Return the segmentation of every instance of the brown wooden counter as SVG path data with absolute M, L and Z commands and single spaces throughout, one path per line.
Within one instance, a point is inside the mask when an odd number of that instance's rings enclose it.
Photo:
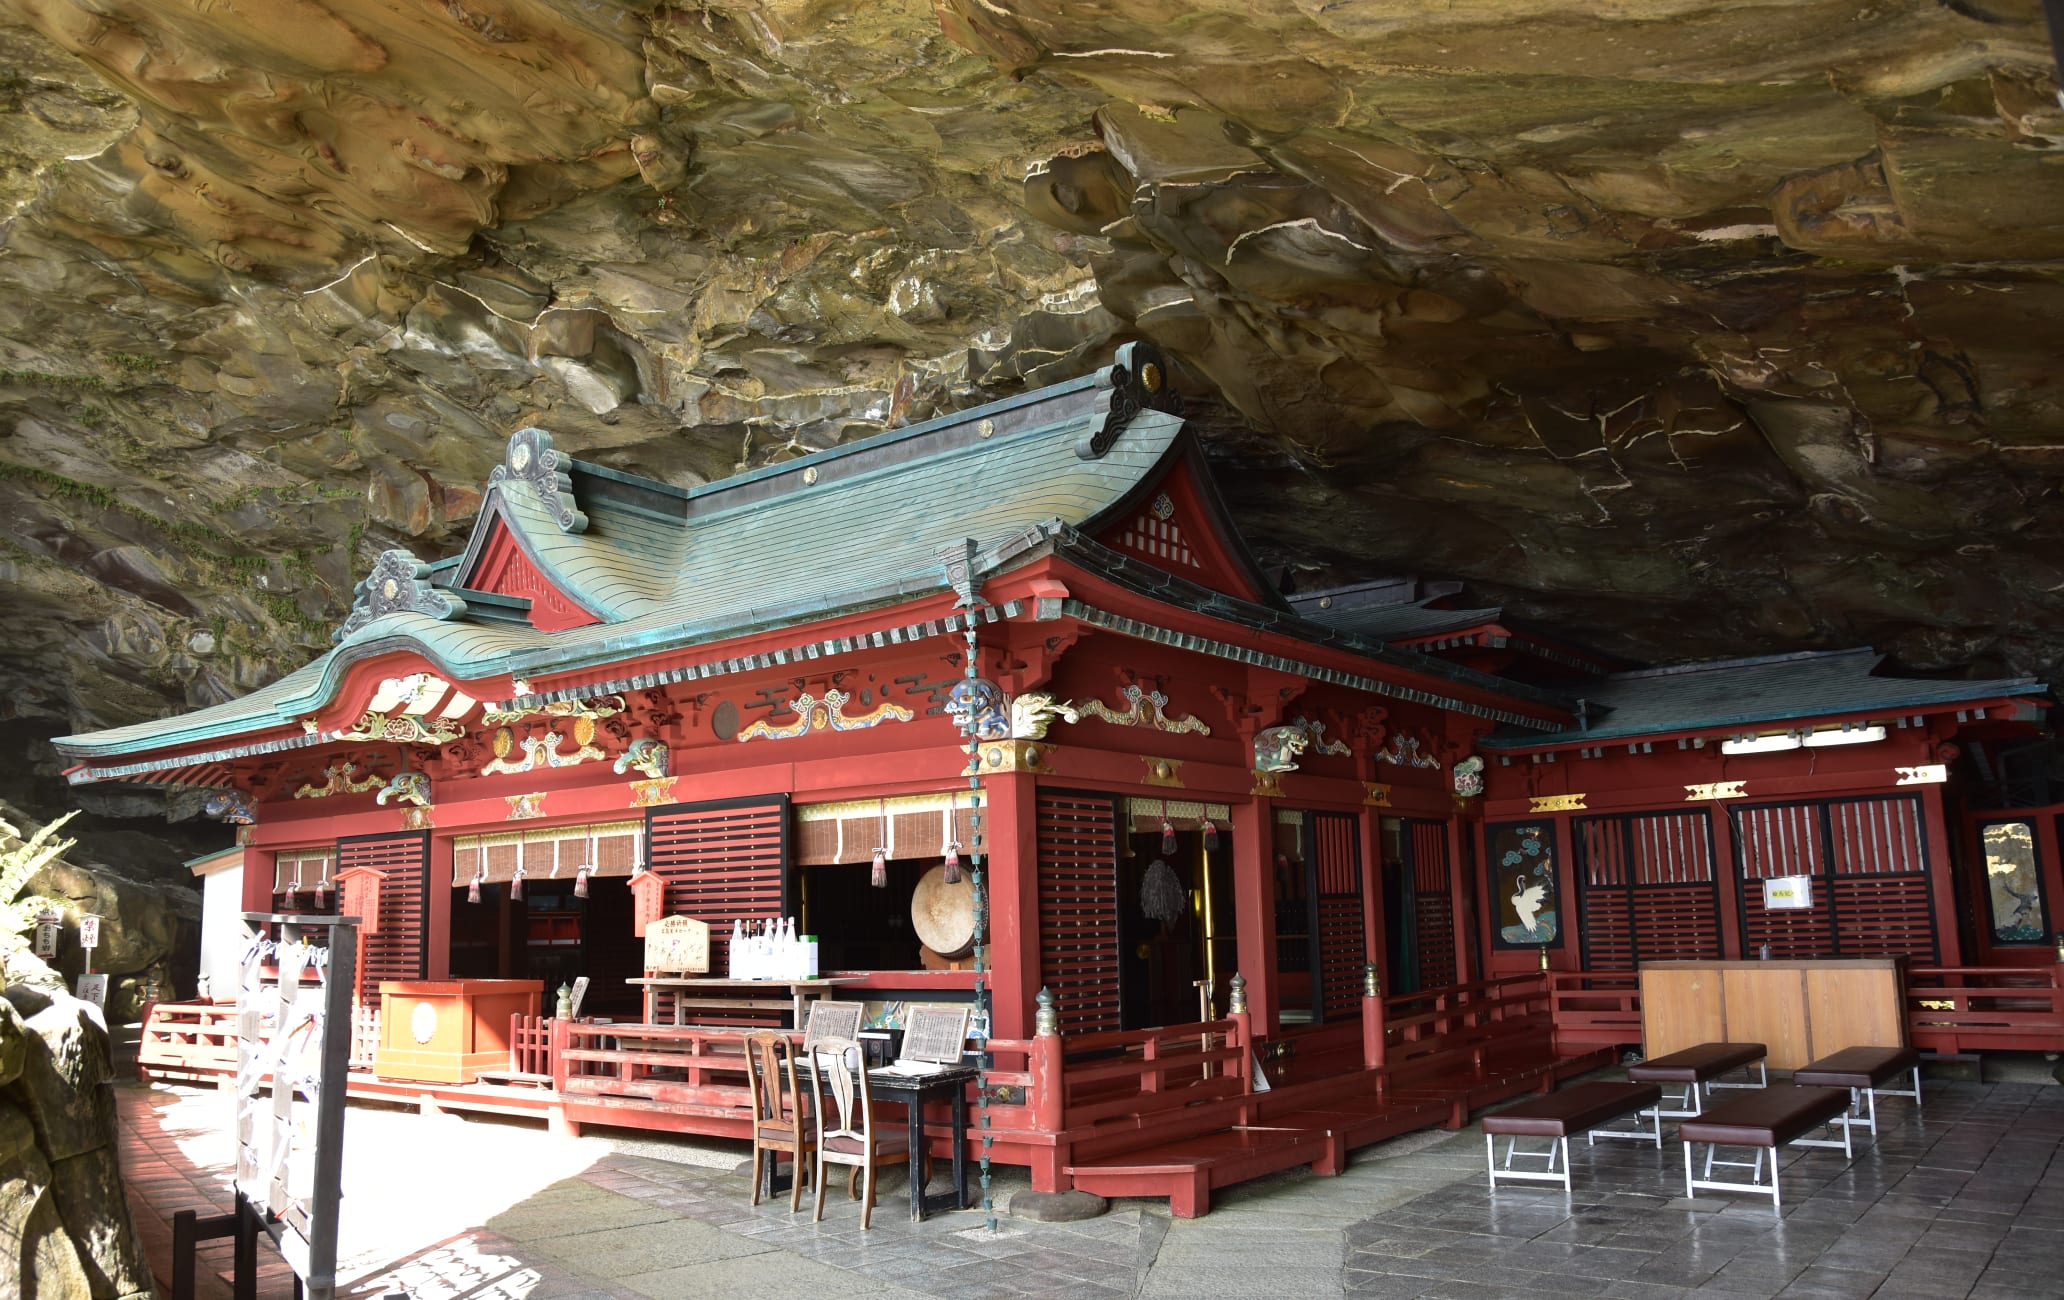
M 539 1015 L 543 982 L 513 979 L 456 979 L 452 980 L 382 982 L 380 1036 L 372 1070 L 379 1079 L 465 1084 L 473 1082 L 481 1069 L 508 1069 L 510 1025 L 512 1014 Z
M 1767 1065 L 1771 1070 L 1789 1071 L 1849 1046 L 1905 1046 L 1903 975 L 1900 959 L 1890 958 L 1644 962 L 1639 969 L 1645 1054 L 1652 1058 L 1706 1042 L 1763 1042 L 1768 1048 Z

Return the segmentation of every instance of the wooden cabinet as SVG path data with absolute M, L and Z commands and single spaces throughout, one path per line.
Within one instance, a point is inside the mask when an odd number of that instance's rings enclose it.
M 380 1041 L 375 1053 L 373 1073 L 380 1079 L 462 1084 L 473 1082 L 480 1069 L 507 1069 L 511 1018 L 513 1014 L 539 1015 L 543 983 L 537 980 L 462 979 L 437 981 L 389 981 L 380 983 Z
M 1763 1042 L 1768 1048 L 1767 1064 L 1771 1070 L 1789 1071 L 1849 1046 L 1905 1046 L 1903 972 L 1898 958 L 1863 959 L 1648 962 L 1640 966 L 1644 1051 L 1652 1058 L 1706 1042 Z

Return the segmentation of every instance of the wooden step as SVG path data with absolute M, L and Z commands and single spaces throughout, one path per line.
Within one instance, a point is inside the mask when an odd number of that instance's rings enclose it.
M 1323 1172 L 1338 1172 L 1339 1144 L 1326 1128 L 1236 1126 L 1066 1167 L 1076 1188 L 1106 1196 L 1168 1197 L 1173 1217 L 1193 1219 L 1209 1211 L 1210 1191 L 1306 1163 Z

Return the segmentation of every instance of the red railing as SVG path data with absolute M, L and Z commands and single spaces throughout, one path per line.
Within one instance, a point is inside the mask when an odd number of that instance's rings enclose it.
M 1639 978 L 1635 972 L 1551 971 L 1550 1007 L 1558 1045 L 1600 1047 L 1640 1044 L 1643 1040 Z
M 212 1078 L 234 1075 L 238 1058 L 235 1002 L 196 1001 L 192 1002 L 160 1002 L 151 1005 L 142 1026 L 138 1054 L 138 1073 L 147 1079 L 158 1077 Z
M 1907 973 L 1905 997 L 1910 1042 L 1924 1050 L 1951 1054 L 1980 1049 L 2064 1051 L 2064 964 L 2029 968 L 1979 967 L 1911 967 Z
M 510 1074 L 535 1078 L 551 1078 L 554 1072 L 552 1018 L 519 1013 L 512 1014 L 509 1035 L 510 1053 L 508 1066 Z

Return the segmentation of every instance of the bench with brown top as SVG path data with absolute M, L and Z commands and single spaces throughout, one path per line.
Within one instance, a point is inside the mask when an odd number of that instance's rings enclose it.
M 1880 1047 L 1859 1046 L 1844 1049 L 1802 1067 L 1794 1073 L 1793 1082 L 1800 1085 L 1849 1088 L 1852 1094 L 1852 1107 L 1859 1093 L 1867 1097 L 1867 1118 L 1860 1119 L 1852 1114 L 1844 1118 L 1843 1123 L 1864 1126 L 1876 1134 L 1875 1098 L 1881 1092 L 1887 1095 L 1913 1098 L 1917 1111 L 1921 1108 L 1920 1052 L 1912 1047 Z M 1883 1086 L 1910 1071 L 1912 1086 L 1911 1092 Z
M 1568 1191 L 1572 1187 L 1568 1145 L 1570 1136 L 1584 1133 L 1589 1141 L 1600 1135 L 1653 1141 L 1659 1150 L 1662 1143 L 1658 1107 L 1662 1091 L 1657 1085 L 1598 1081 L 1585 1083 L 1527 1101 L 1484 1117 L 1487 1170 L 1493 1190 L 1500 1179 L 1558 1182 Z M 1619 1118 L 1642 1111 L 1652 1118 L 1653 1133 L 1605 1128 Z M 1552 1141 L 1547 1152 L 1517 1152 L 1519 1137 L 1546 1137 Z M 1548 1160 L 1546 1173 L 1511 1170 L 1514 1157 Z M 1509 1137 L 1502 1174 L 1496 1159 L 1495 1136 Z
M 1663 1084 L 1681 1084 L 1685 1088 L 1679 1103 L 1685 1109 L 1660 1110 L 1660 1115 L 1673 1118 L 1697 1117 L 1703 1113 L 1703 1098 L 1716 1088 L 1761 1088 L 1767 1085 L 1766 1046 L 1760 1043 L 1705 1043 L 1631 1066 L 1627 1070 L 1629 1081 Z M 1715 1082 L 1719 1077 L 1737 1070 L 1745 1070 L 1753 1064 L 1757 1068 L 1759 1076 L 1755 1083 L 1731 1083 Z
M 1849 1127 L 1840 1120 L 1851 1104 L 1847 1088 L 1776 1085 L 1724 1102 L 1697 1118 L 1684 1120 L 1679 1129 L 1685 1155 L 1686 1196 L 1695 1196 L 1695 1189 L 1750 1191 L 1771 1196 L 1774 1208 L 1781 1208 L 1777 1151 L 1786 1144 L 1839 1148 L 1852 1157 Z M 1712 1180 L 1713 1165 L 1753 1168 L 1753 1183 Z M 1756 1148 L 1754 1163 L 1718 1160 L 1715 1152 L 1720 1145 Z M 1703 1181 L 1693 1178 L 1693 1146 L 1698 1143 L 1708 1144 Z M 1840 1129 L 1841 1140 L 1808 1138 L 1804 1135 L 1823 1126 Z M 1768 1187 L 1762 1185 L 1763 1151 L 1770 1151 L 1771 1174 Z

